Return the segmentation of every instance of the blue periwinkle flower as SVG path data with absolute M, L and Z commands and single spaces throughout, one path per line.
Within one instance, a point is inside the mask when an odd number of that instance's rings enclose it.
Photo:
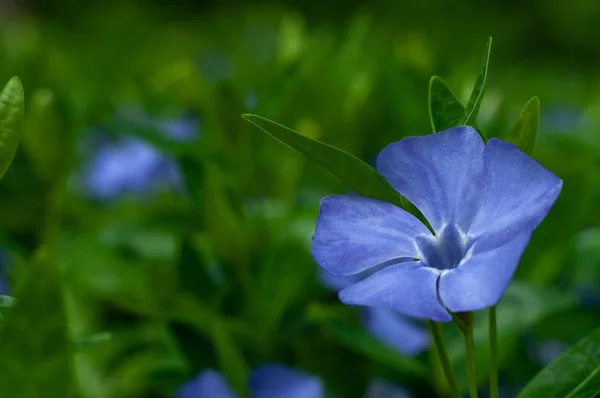
M 178 186 L 180 179 L 179 172 L 175 163 L 166 157 L 155 148 L 146 142 L 138 139 L 129 138 L 118 142 L 108 144 L 98 150 L 89 164 L 85 177 L 85 182 L 88 194 L 93 197 L 100 199 L 110 199 L 126 193 L 140 193 L 149 192 L 164 186 Z
M 364 313 L 363 318 L 365 327 L 373 337 L 404 355 L 411 356 L 417 355 L 429 346 L 429 332 L 420 325 L 417 324 L 407 316 L 385 307 L 366 307 Z M 319 277 L 322 283 L 331 290 L 339 291 L 361 280 L 361 276 L 334 276 L 321 269 L 319 273 Z
M 278 364 L 268 364 L 255 369 L 249 377 L 248 386 L 252 398 L 324 398 L 323 382 L 319 377 Z M 208 370 L 202 372 L 194 379 L 185 384 L 179 391 L 177 395 L 178 398 L 237 398 L 221 373 L 213 370 Z
M 415 217 L 395 205 L 371 198 L 346 195 L 333 195 L 323 199 L 313 241 L 312 253 L 319 265 L 333 275 L 354 275 L 376 267 L 382 268 L 365 279 L 342 290 L 338 296 L 346 304 L 389 307 L 410 316 L 445 322 L 451 320 L 450 312 L 474 311 L 495 305 L 500 299 L 510 280 L 533 231 L 541 222 L 558 196 L 562 186 L 562 181 L 512 144 L 492 137 L 486 145 L 474 129 L 463 126 L 426 136 L 405 138 L 384 148 L 377 158 L 377 169 L 397 191 L 414 204 L 428 221 L 434 233 Z
M 165 188 L 180 188 L 182 184 L 182 178 L 178 166 L 174 160 L 161 152 L 149 143 L 132 137 L 102 144 L 89 163 L 85 172 L 84 179 L 87 194 L 91 197 L 104 200 L 111 199 L 124 194 L 147 194 Z M 198 119 L 191 117 L 171 121 L 145 122 L 150 123 L 161 129 L 166 137 L 181 141 L 188 141 L 196 136 Z

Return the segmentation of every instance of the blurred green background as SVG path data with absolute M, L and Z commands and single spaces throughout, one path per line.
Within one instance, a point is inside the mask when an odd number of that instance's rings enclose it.
M 0 244 L 2 251 L 3 293 L 17 297 L 18 306 L 4 314 L 0 340 L 0 389 L 5 397 L 168 397 L 202 369 L 219 369 L 241 395 L 250 369 L 268 362 L 284 363 L 321 377 L 330 397 L 360 397 L 373 377 L 389 379 L 421 398 L 443 393 L 443 380 L 431 350 L 412 358 L 392 351 L 364 329 L 360 310 L 343 305 L 321 281 L 309 249 L 320 197 L 349 190 L 334 177 L 241 119 L 241 113 L 257 113 L 372 162 L 381 148 L 406 136 L 430 134 L 427 100 L 428 79 L 434 74 L 442 77 L 464 102 L 470 95 L 487 37 L 494 36 L 488 86 L 477 124 L 490 136 L 505 137 L 526 101 L 536 94 L 541 100 L 540 128 L 534 157 L 565 181 L 559 200 L 534 235 L 499 311 L 501 383 L 511 397 L 549 360 L 598 325 L 600 309 L 600 58 L 596 43 L 600 10 L 595 1 L 403 2 L 325 2 L 281 1 L 276 2 L 112 1 L 93 2 L 0 0 L 0 83 L 19 75 L 25 88 L 26 110 L 23 138 L 15 160 L 0 185 Z M 462 341 L 454 325 L 446 325 L 449 352 L 461 383 L 466 381 Z M 479 318 L 475 333 L 480 383 L 485 390 L 487 361 L 485 320 Z

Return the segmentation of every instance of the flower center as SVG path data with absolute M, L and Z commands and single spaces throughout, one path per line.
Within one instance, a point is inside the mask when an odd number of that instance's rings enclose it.
M 417 238 L 417 244 L 422 254 L 422 261 L 431 267 L 441 270 L 453 269 L 457 267 L 466 254 L 468 248 L 464 233 L 454 225 L 447 225 L 434 236 L 424 236 Z

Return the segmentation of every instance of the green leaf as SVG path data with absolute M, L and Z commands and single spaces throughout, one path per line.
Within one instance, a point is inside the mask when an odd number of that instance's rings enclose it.
M 378 362 L 389 366 L 401 372 L 419 377 L 427 377 L 427 369 L 417 360 L 403 356 L 384 344 L 380 342 L 373 337 L 361 330 L 352 328 L 341 324 L 339 322 L 331 323 L 330 328 L 337 340 L 356 352 L 362 354 L 371 359 Z
M 16 152 L 20 139 L 24 113 L 24 94 L 22 85 L 18 77 L 13 77 L 8 82 L 0 94 L 0 179 L 4 176 Z
M 402 206 L 399 195 L 377 171 L 366 163 L 353 155 L 335 147 L 306 137 L 280 124 L 256 115 L 246 114 L 241 116 L 280 142 L 304 154 L 328 170 L 362 195 L 382 200 Z
M 16 303 L 16 299 L 13 297 L 4 295 L 0 295 L 0 324 L 4 323 L 7 317 Z
M 538 97 L 533 97 L 527 102 L 508 136 L 508 141 L 516 145 L 525 153 L 529 155 L 533 154 L 538 128 L 540 104 Z
M 511 284 L 497 307 L 497 326 L 499 362 L 500 366 L 509 360 L 517 348 L 517 338 L 522 331 L 531 328 L 548 316 L 575 307 L 577 303 L 576 298 L 572 295 L 552 289 L 543 288 L 514 281 Z M 475 356 L 477 368 L 477 377 L 479 382 L 485 381 L 489 372 L 489 341 L 487 312 L 483 316 L 477 317 L 474 326 Z M 456 329 L 456 338 L 451 340 L 448 347 L 448 353 L 460 388 L 466 387 L 466 361 L 463 335 Z
M 113 334 L 110 332 L 100 332 L 72 341 L 73 351 L 79 351 L 86 350 L 108 342 L 113 339 Z
M 446 130 L 450 128 L 464 124 L 466 109 L 452 92 L 441 78 L 434 76 L 430 79 L 429 90 L 429 108 L 431 125 L 434 133 Z
M 63 397 L 68 398 L 77 396 L 71 372 L 71 352 L 60 278 L 58 267 L 49 259 L 43 250 L 30 265 L 26 279 L 17 288 L 16 294 L 18 301 L 0 332 L 0 368 L 0 389 L 3 397 L 33 398 L 38 397 Z
M 517 398 L 535 398 L 539 397 L 550 398 L 594 398 L 600 394 L 600 328 L 598 328 L 563 353 L 545 368 L 541 370 L 521 392 Z
M 32 94 L 28 103 L 28 116 L 24 123 L 21 147 L 37 174 L 49 181 L 56 179 L 63 169 L 67 160 L 65 153 L 65 143 L 70 142 L 66 120 L 66 111 L 49 89 L 40 89 Z
M 479 110 L 485 87 L 488 72 L 488 68 L 492 42 L 491 36 L 487 41 L 485 49 L 479 76 L 478 77 L 468 102 L 466 109 L 466 115 L 464 124 L 467 125 L 474 126 L 477 115 Z

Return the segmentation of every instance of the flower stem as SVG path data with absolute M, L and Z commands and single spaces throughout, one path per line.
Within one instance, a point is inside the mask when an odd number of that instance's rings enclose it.
M 497 342 L 496 319 L 496 306 L 489 307 L 489 332 L 490 354 L 490 398 L 498 398 L 498 379 L 497 356 Z
M 434 341 L 437 351 L 445 376 L 447 380 L 451 395 L 454 398 L 460 398 L 461 396 L 457 385 L 453 375 L 448 357 L 443 341 L 440 324 L 434 321 L 430 321 L 430 326 Z
M 465 342 L 467 362 L 468 378 L 468 385 L 470 398 L 477 398 L 478 395 L 477 390 L 477 383 L 475 371 L 474 345 L 473 334 L 473 316 L 472 312 L 467 314 L 467 318 L 465 330 L 464 332 L 465 336 Z

